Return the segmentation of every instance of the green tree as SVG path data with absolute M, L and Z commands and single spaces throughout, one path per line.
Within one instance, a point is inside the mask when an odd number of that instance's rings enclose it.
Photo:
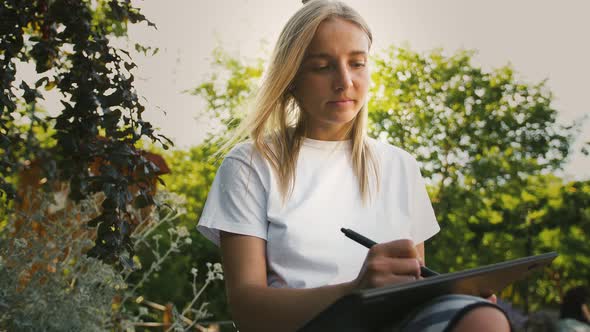
M 548 193 L 542 185 L 557 185 L 554 178 L 538 177 L 543 174 L 559 169 L 568 155 L 576 130 L 573 126 L 563 126 L 556 123 L 557 111 L 551 106 L 552 96 L 543 82 L 535 85 L 517 81 L 513 69 L 506 66 L 487 73 L 470 62 L 474 52 L 462 51 L 445 57 L 440 49 L 424 55 L 401 48 L 392 47 L 375 58 L 372 95 L 370 104 L 371 134 L 410 151 L 419 161 L 424 175 L 430 182 L 431 196 L 442 231 L 430 242 L 428 253 L 429 264 L 443 271 L 452 271 L 540 252 L 538 237 L 555 223 L 540 217 L 547 208 Z M 528 309 L 529 301 L 528 290 L 521 288 L 513 297 Z M 545 302 L 535 298 L 536 304 Z
M 15 198 L 14 176 L 34 160 L 39 160 L 49 184 L 55 179 L 69 182 L 69 197 L 76 202 L 97 192 L 104 192 L 105 198 L 100 216 L 88 222 L 89 226 L 97 228 L 97 241 L 88 254 L 116 264 L 126 256 L 120 253 L 134 250 L 129 237 L 135 226 L 128 219 L 127 205 L 131 201 L 137 208 L 154 204 L 148 187 L 157 179 L 157 168 L 135 147 L 142 138 L 160 142 L 165 146 L 171 143 L 164 137 L 155 133 L 151 124 L 142 119 L 143 108 L 133 86 L 134 78 L 132 71 L 135 66 L 127 51 L 113 47 L 109 42 L 111 38 L 125 34 L 127 23 L 152 23 L 127 1 L 117 0 L 79 1 L 58 0 L 54 1 L 40 0 L 17 1 L 5 0 L 0 3 L 0 111 L 0 196 L 5 195 L 3 200 Z M 40 118 L 35 106 L 38 99 L 42 97 L 41 86 L 48 90 L 57 88 L 62 94 L 61 104 L 63 108 L 54 119 Z M 37 125 L 53 129 L 51 137 L 56 144 L 48 148 L 43 147 L 30 130 L 23 131 L 17 121 L 22 118 L 26 119 L 32 128 Z M 40 78 L 34 83 L 18 80 L 17 66 L 19 62 L 34 64 Z M 92 174 L 89 167 L 96 161 L 102 161 L 99 174 Z M 140 191 L 136 194 L 130 191 L 132 185 Z M 19 103 L 23 103 L 27 106 L 19 110 Z
M 520 189 L 519 196 L 502 193 L 497 197 L 493 197 L 492 208 L 501 213 L 506 221 L 512 221 L 513 225 L 507 226 L 493 233 L 487 233 L 484 237 L 494 242 L 495 238 L 505 237 L 510 234 L 513 238 L 512 247 L 505 242 L 505 251 L 514 253 L 521 252 L 521 256 L 556 250 L 560 255 L 551 266 L 547 268 L 542 278 L 531 279 L 516 285 L 511 295 L 516 303 L 522 303 L 525 309 L 535 310 L 543 306 L 555 306 L 560 302 L 563 291 L 572 286 L 587 283 L 590 272 L 590 249 L 588 236 L 590 229 L 590 181 L 564 183 L 562 179 L 550 175 L 530 176 L 525 186 Z
M 512 69 L 507 66 L 488 73 L 470 63 L 474 52 L 462 51 L 446 58 L 439 49 L 424 56 L 406 49 L 391 47 L 386 53 L 375 57 L 370 117 L 372 121 L 371 134 L 406 149 L 414 154 L 422 165 L 424 175 L 439 184 L 440 189 L 456 183 L 474 189 L 485 188 L 490 189 L 514 179 L 519 179 L 543 170 L 550 171 L 560 167 L 569 151 L 569 145 L 574 133 L 570 127 L 556 125 L 556 110 L 551 106 L 552 96 L 543 82 L 533 85 L 517 81 Z

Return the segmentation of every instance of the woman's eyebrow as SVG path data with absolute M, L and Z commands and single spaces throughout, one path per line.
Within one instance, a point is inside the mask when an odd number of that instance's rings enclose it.
M 327 53 L 319 52 L 321 53 L 311 53 L 306 56 L 305 59 L 306 60 L 318 58 L 323 59 L 327 58 L 331 58 L 334 57 Z M 348 53 L 349 56 L 362 55 L 367 55 L 367 53 L 366 51 L 362 51 L 358 50 L 356 51 L 352 51 Z

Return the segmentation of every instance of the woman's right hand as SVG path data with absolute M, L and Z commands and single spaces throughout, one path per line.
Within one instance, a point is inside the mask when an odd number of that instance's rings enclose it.
M 413 281 L 420 278 L 420 272 L 421 260 L 414 244 L 411 240 L 404 239 L 377 244 L 371 247 L 366 257 L 360 272 L 357 278 L 353 282 L 356 289 L 363 289 L 379 287 L 387 285 Z

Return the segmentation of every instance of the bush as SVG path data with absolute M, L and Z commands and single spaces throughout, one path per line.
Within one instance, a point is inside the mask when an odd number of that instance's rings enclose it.
M 181 252 L 182 247 L 192 244 L 187 229 L 182 226 L 178 227 L 174 223 L 177 218 L 185 213 L 176 195 L 161 191 L 155 196 L 158 208 L 147 214 L 133 236 L 136 249 L 142 248 L 153 255 L 153 263 L 147 268 L 141 268 L 142 258 L 137 256 L 130 259 L 135 264 L 118 269 L 86 255 L 87 250 L 94 245 L 94 233 L 88 230 L 85 221 L 98 213 L 100 206 L 98 196 L 75 203 L 60 204 L 53 193 L 29 193 L 25 200 L 36 200 L 42 203 L 33 211 L 18 210 L 8 216 L 7 225 L 0 230 L 0 328 L 12 331 L 102 331 L 114 329 L 132 331 L 144 321 L 158 322 L 162 314 L 150 314 L 145 304 L 150 303 L 135 291 L 158 270 L 164 261 Z M 179 310 L 172 306 L 166 325 L 171 329 L 184 329 L 209 316 L 206 309 L 206 303 L 198 303 L 203 290 L 213 282 L 223 278 L 220 264 L 209 264 L 205 282 L 197 289 L 197 268 L 192 268 L 187 274 L 192 274 L 193 284 L 193 299 Z M 162 234 L 153 232 L 161 227 L 168 227 L 167 245 L 161 245 Z

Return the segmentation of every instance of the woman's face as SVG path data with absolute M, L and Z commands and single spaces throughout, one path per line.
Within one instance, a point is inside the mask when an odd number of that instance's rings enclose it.
M 365 102 L 369 84 L 368 55 L 370 44 L 368 37 L 364 31 L 352 22 L 336 18 L 326 20 L 320 24 L 308 49 L 294 82 L 293 94 L 301 107 L 307 114 L 309 119 L 307 137 L 323 140 L 341 140 L 348 125 L 357 115 Z

